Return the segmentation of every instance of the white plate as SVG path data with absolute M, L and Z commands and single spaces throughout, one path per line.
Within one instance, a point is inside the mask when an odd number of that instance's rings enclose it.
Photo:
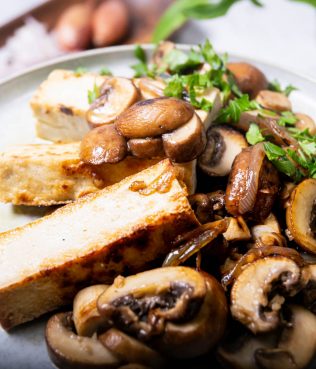
M 134 46 L 120 46 L 104 49 L 94 50 L 72 55 L 52 62 L 46 63 L 2 82 L 0 86 L 0 151 L 13 144 L 39 142 L 40 140 L 35 137 L 34 122 L 29 104 L 30 99 L 34 91 L 53 69 L 59 68 L 74 69 L 80 66 L 86 67 L 90 70 L 99 70 L 104 66 L 108 66 L 115 75 L 132 76 L 133 71 L 128 67 L 136 62 L 133 54 Z M 18 327 L 8 334 L 0 328 L 0 369 L 18 368 L 25 369 L 34 369 L 39 368 L 43 369 L 54 368 L 47 355 L 44 339 L 44 332 L 46 317 Z M 277 67 L 240 57 L 231 56 L 230 60 L 244 60 L 254 64 L 263 70 L 269 79 L 278 79 L 283 86 L 290 83 L 300 89 L 291 94 L 291 100 L 295 111 L 299 111 L 309 114 L 316 120 L 316 82 Z M 7 230 L 26 223 L 35 218 L 37 213 L 25 207 L 16 207 L 0 204 L 0 232 Z M 145 50 L 151 51 L 153 46 L 144 46 Z M 189 46 L 184 45 L 180 47 L 186 50 Z M 21 245 L 21 254 L 25 245 Z

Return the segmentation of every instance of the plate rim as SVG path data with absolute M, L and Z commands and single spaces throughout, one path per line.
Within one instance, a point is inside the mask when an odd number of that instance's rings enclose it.
M 45 68 L 64 62 L 74 61 L 78 59 L 85 58 L 92 56 L 97 56 L 110 54 L 114 54 L 117 52 L 133 52 L 135 47 L 138 44 L 133 44 L 129 45 L 119 45 L 76 52 L 65 55 L 58 56 L 47 61 L 41 62 L 17 72 L 13 73 L 7 77 L 0 78 L 0 87 L 10 83 L 15 80 L 33 73 Z M 314 77 L 305 74 L 301 72 L 293 71 L 282 66 L 276 63 L 272 63 L 267 61 L 241 55 L 242 54 L 228 53 L 229 58 L 241 60 L 255 64 L 263 64 L 270 68 L 274 68 L 298 78 L 302 79 L 315 85 L 316 88 L 316 76 Z M 175 43 L 176 47 L 187 52 L 190 48 L 197 46 L 199 44 L 189 44 Z M 140 46 L 147 52 L 153 51 L 156 46 L 155 44 L 142 44 L 141 42 Z M 219 54 L 224 55 L 221 52 Z

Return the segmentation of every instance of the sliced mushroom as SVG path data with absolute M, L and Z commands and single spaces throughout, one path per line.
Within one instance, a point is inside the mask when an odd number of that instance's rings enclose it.
M 290 203 L 286 210 L 286 223 L 291 235 L 299 245 L 308 251 L 315 254 L 316 252 L 316 179 L 306 179 L 296 186 L 291 195 Z
M 172 50 L 176 48 L 175 44 L 172 42 L 168 41 L 164 41 L 159 43 L 152 56 L 152 61 L 159 69 L 163 69 L 167 67 L 167 66 L 164 59 L 167 54 Z
M 243 150 L 241 149 L 248 147 L 247 141 L 243 135 L 237 131 L 227 126 L 218 125 L 210 128 L 207 132 L 207 143 L 204 151 L 198 160 L 199 167 L 207 174 L 211 176 L 225 176 L 229 174 L 235 157 Z
M 93 127 L 101 125 L 113 123 L 116 118 L 130 106 L 138 100 L 138 92 L 131 80 L 119 77 L 107 78 L 100 88 L 100 95 L 92 104 L 86 114 L 86 118 L 89 124 Z
M 136 138 L 128 140 L 127 144 L 129 152 L 135 157 L 148 159 L 149 158 L 155 158 L 166 157 L 164 152 L 162 139 L 159 137 L 149 137 L 147 138 Z
M 86 336 L 91 337 L 95 333 L 106 328 L 107 326 L 107 322 L 100 315 L 97 309 L 96 303 L 98 298 L 109 286 L 107 285 L 95 285 L 85 288 L 78 293 L 75 298 L 73 304 L 73 319 L 77 334 L 80 336 Z
M 224 217 L 223 211 L 225 208 L 225 202 L 224 198 L 225 194 L 223 191 L 219 190 L 219 191 L 212 192 L 207 194 L 199 193 L 194 194 L 189 196 L 189 201 L 191 206 L 194 211 L 196 216 L 200 223 L 204 224 L 208 222 L 214 221 L 217 215 L 222 214 Z
M 110 125 L 105 125 L 94 129 L 87 133 L 82 140 L 80 147 L 80 158 L 83 162 L 95 165 L 98 165 L 104 163 L 116 163 L 122 160 L 126 156 L 127 152 L 127 144 L 125 138 L 118 133 L 114 125 L 112 124 Z
M 113 353 L 102 345 L 96 338 L 80 337 L 75 334 L 72 320 L 71 313 L 61 313 L 55 315 L 49 319 L 46 329 L 46 342 L 49 355 L 54 364 L 59 368 L 76 369 L 95 369 L 116 368 L 121 362 Z
M 140 78 L 137 82 L 141 95 L 143 99 L 150 99 L 162 97 L 164 96 L 164 90 L 166 86 L 166 83 L 162 80 L 153 79 L 149 78 Z
M 153 137 L 173 130 L 190 121 L 194 113 L 193 107 L 189 104 L 181 100 L 174 98 L 158 98 L 156 99 L 143 100 L 135 104 L 119 116 L 115 123 L 118 130 L 123 136 L 130 138 L 140 138 Z
M 145 344 L 134 338 L 114 328 L 112 328 L 98 337 L 100 342 L 108 349 L 112 352 L 124 362 L 141 364 L 155 369 L 164 368 L 166 363 L 162 356 L 157 352 Z
M 292 106 L 290 101 L 287 96 L 279 92 L 276 92 L 268 90 L 261 90 L 256 97 L 256 101 L 263 107 L 269 110 L 272 110 L 278 112 L 290 111 L 292 110 Z
M 212 123 L 217 117 L 219 113 L 219 112 L 223 105 L 220 92 L 217 88 L 211 88 L 203 92 L 203 95 L 197 97 L 198 101 L 204 98 L 212 103 L 212 108 L 208 111 L 203 110 L 198 108 L 195 112 L 200 118 L 204 126 L 205 130 L 208 130 Z
M 289 325 L 283 329 L 278 345 L 277 349 L 270 349 L 266 348 L 258 349 L 255 354 L 256 361 L 261 369 L 303 369 L 310 363 L 316 352 L 316 316 L 307 310 L 300 306 L 292 305 L 290 306 L 291 320 Z
M 281 205 L 283 208 L 287 208 L 289 206 L 290 202 L 290 198 L 292 193 L 296 186 L 295 183 L 291 182 L 286 182 L 285 180 L 282 184 L 282 189 L 281 189 L 279 198 Z
M 299 265 L 291 259 L 280 256 L 270 256 L 255 261 L 247 265 L 237 278 L 232 288 L 231 295 L 231 312 L 233 317 L 249 328 L 254 334 L 258 333 L 270 331 L 278 327 L 280 322 L 279 313 L 282 306 L 285 300 L 284 296 L 293 296 L 302 288 L 301 273 Z
M 270 213 L 268 217 L 260 224 L 255 225 L 251 229 L 252 236 L 255 242 L 258 242 L 259 245 L 274 246 L 279 246 L 280 237 L 284 237 L 281 234 L 281 229 L 277 219 L 273 213 Z
M 299 113 L 297 113 L 295 114 L 298 119 L 299 120 L 295 123 L 295 127 L 303 131 L 307 129 L 311 135 L 315 135 L 316 133 L 316 124 L 314 120 L 309 116 L 305 114 Z
M 236 157 L 233 163 L 228 182 L 225 201 L 227 211 L 234 216 L 239 216 L 239 215 L 259 221 L 265 219 L 270 213 L 279 190 L 279 178 L 277 170 L 274 167 L 265 157 L 265 153 L 262 144 L 257 144 L 248 148 L 244 149 Z
M 303 268 L 303 273 L 306 273 L 307 282 L 305 287 L 302 292 L 303 294 L 303 298 L 304 306 L 306 307 L 316 315 L 316 264 L 310 264 L 312 265 L 308 265 Z
M 199 117 L 195 114 L 193 114 L 193 117 L 185 124 L 171 132 L 163 134 L 162 137 L 164 151 L 168 158 L 177 163 L 188 162 L 195 159 L 197 157 L 202 153 L 205 147 L 206 143 L 206 137 L 204 128 Z
M 165 267 L 141 273 L 134 276 L 116 279 L 114 283 L 98 300 L 98 307 L 100 314 L 113 322 L 114 326 L 129 334 L 158 348 L 167 354 L 174 357 L 193 357 L 205 353 L 221 338 L 225 326 L 227 309 L 225 296 L 221 286 L 214 278 L 208 277 L 187 267 Z
M 251 234 L 249 229 L 246 223 L 243 218 L 240 216 L 236 218 L 231 218 L 227 231 L 223 234 L 224 238 L 228 241 L 235 241 L 248 240 L 251 238 Z
M 259 69 L 252 65 L 244 62 L 237 63 L 228 63 L 227 66 L 228 70 L 232 73 L 235 79 L 238 86 L 243 93 L 249 94 L 251 98 L 255 98 L 259 92 L 259 91 L 267 89 L 268 85 L 268 82 L 265 76 Z

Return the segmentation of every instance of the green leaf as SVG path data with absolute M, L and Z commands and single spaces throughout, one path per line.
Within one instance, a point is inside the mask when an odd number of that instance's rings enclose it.
M 183 72 L 188 69 L 194 69 L 202 64 L 202 60 L 201 55 L 200 55 L 196 52 L 192 50 L 188 53 L 186 53 L 178 49 L 173 49 L 165 56 L 164 61 L 167 65 L 169 70 L 173 73 L 179 73 Z
M 112 76 L 112 73 L 109 68 L 105 67 L 101 68 L 101 69 L 99 73 L 101 76 Z
M 265 140 L 265 138 L 262 134 L 257 124 L 253 123 L 251 123 L 249 128 L 246 134 L 246 138 L 249 144 L 254 145 Z
M 166 96 L 173 97 L 182 98 L 183 92 L 183 85 L 182 80 L 178 75 L 174 75 L 168 82 L 168 83 L 164 90 L 164 95 Z
M 303 141 L 299 141 L 299 143 L 301 147 L 305 154 L 307 154 L 309 156 L 315 156 L 316 154 L 316 143 L 314 142 Z
M 278 80 L 275 79 L 275 80 L 269 82 L 269 87 L 268 85 L 269 90 L 282 93 L 286 95 L 287 97 L 294 91 L 299 89 L 292 85 L 291 84 L 282 89 L 282 87 Z
M 92 90 L 88 90 L 88 100 L 89 104 L 92 104 L 100 95 L 100 88 L 95 82 Z
M 269 160 L 274 160 L 286 155 L 286 152 L 280 147 L 270 142 L 265 142 L 264 145 L 264 149 L 267 156 Z
M 147 59 L 146 54 L 144 50 L 140 45 L 136 45 L 135 49 L 134 50 L 134 55 L 140 62 L 145 63 L 147 62 Z
M 187 8 L 183 10 L 184 15 L 188 18 L 199 19 L 211 19 L 223 16 L 225 15 L 232 5 L 241 0 L 223 0 L 221 1 L 220 1 L 216 4 L 201 4 L 191 8 Z
M 81 66 L 77 67 L 74 71 L 74 72 L 77 78 L 78 77 L 79 77 L 86 73 L 88 72 L 86 71 L 88 71 L 86 67 L 82 67 Z
M 222 123 L 227 123 L 238 122 L 240 118 L 241 113 L 246 111 L 253 110 L 257 109 L 259 104 L 254 101 L 250 101 L 249 99 L 249 95 L 245 94 L 239 98 L 233 99 L 235 100 L 230 100 L 227 106 L 222 109 L 221 110 L 219 115 L 217 119 L 217 122 Z
M 292 0 L 290 1 L 302 2 L 313 6 L 316 7 L 316 0 Z
M 281 117 L 277 122 L 280 126 L 284 126 L 284 127 L 288 125 L 295 125 L 298 119 L 297 118 L 291 111 L 286 111 L 281 113 Z
M 258 0 L 250 0 L 253 4 L 259 7 L 263 7 L 263 4 Z

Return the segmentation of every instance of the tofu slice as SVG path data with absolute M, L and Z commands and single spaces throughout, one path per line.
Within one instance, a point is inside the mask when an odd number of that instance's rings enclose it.
M 86 112 L 89 108 L 88 95 L 88 91 L 93 89 L 94 85 L 100 86 L 105 81 L 107 77 L 92 73 L 86 73 L 79 75 L 72 71 L 62 70 L 54 70 L 48 77 L 39 87 L 32 98 L 30 104 L 37 122 L 36 128 L 38 137 L 55 142 L 66 142 L 79 141 L 89 131 L 89 127 L 85 117 Z
M 112 186 L 78 200 L 57 210 L 53 213 L 29 224 L 1 234 L 0 241 L 0 322 L 3 328 L 7 329 L 30 320 L 71 302 L 77 291 L 84 286 L 99 283 L 111 283 L 116 275 L 135 273 L 149 268 L 152 262 L 169 251 L 171 247 L 171 241 L 176 235 L 197 225 L 197 221 L 186 197 L 186 192 L 175 177 L 171 178 L 170 185 L 164 193 L 154 192 L 149 195 L 143 195 L 136 191 L 131 191 L 130 186 L 136 181 L 143 181 L 148 185 L 167 171 L 175 171 L 169 160 L 163 160 L 155 165 Z
M 107 186 L 115 184 L 128 176 L 136 173 L 157 163 L 160 159 L 142 159 L 128 156 L 121 162 L 114 164 L 104 164 L 97 166 L 88 165 L 80 161 L 79 154 L 79 142 L 64 144 L 34 144 L 18 146 L 0 154 L 0 201 L 19 205 L 46 206 L 63 204 L 71 202 L 87 194 L 95 192 Z M 196 163 L 193 161 L 188 163 L 176 165 L 178 176 L 187 186 L 190 193 L 194 192 L 196 179 L 195 169 Z

